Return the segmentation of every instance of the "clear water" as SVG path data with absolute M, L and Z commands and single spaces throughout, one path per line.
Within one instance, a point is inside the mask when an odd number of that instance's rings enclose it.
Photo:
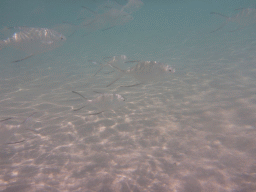
M 256 191 L 256 61 L 256 22 L 250 19 L 249 25 L 242 25 L 232 21 L 218 31 L 210 33 L 228 20 L 209 12 L 216 12 L 229 16 L 234 15 L 234 10 L 241 8 L 255 8 L 255 1 L 251 0 L 197 0 L 155 1 L 143 0 L 144 5 L 136 11 L 131 12 L 132 21 L 116 19 L 118 22 L 106 20 L 104 24 L 97 23 L 97 28 L 81 27 L 80 23 L 85 22 L 82 18 L 91 19 L 105 12 L 103 7 L 109 2 L 118 9 L 127 4 L 126 0 L 107 1 L 93 0 L 84 1 L 80 0 L 49 1 L 45 0 L 2 0 L 0 4 L 0 37 L 3 41 L 11 34 L 6 27 L 24 26 L 53 29 L 65 35 L 67 39 L 63 45 L 55 49 L 38 54 L 19 62 L 12 62 L 27 57 L 26 52 L 11 46 L 0 49 L 0 120 L 12 117 L 0 124 L 1 134 L 5 134 L 14 144 L 0 143 L 0 191 L 71 191 L 124 192 L 128 191 L 155 192 L 165 191 L 190 192 L 210 191 L 237 192 L 249 192 Z M 105 62 L 106 58 L 125 54 L 129 60 L 158 61 L 174 67 L 176 72 L 163 82 L 144 84 L 132 87 L 119 87 L 138 83 L 130 76 L 123 77 L 110 87 L 105 87 L 120 74 L 105 66 L 94 78 L 93 76 Z M 84 99 L 71 92 L 76 90 L 90 100 L 97 97 L 98 93 L 119 94 L 126 98 L 123 106 L 95 115 L 87 115 L 94 112 L 93 106 L 76 112 L 72 110 L 83 106 Z M 90 13 L 80 6 L 84 6 L 96 12 Z

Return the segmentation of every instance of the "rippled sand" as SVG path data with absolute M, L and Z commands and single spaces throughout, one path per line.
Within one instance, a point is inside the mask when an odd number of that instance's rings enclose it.
M 168 81 L 128 88 L 118 88 L 118 85 L 133 83 L 133 79 L 125 78 L 109 91 L 117 92 L 127 98 L 124 106 L 114 111 L 107 111 L 101 114 L 88 116 L 89 108 L 74 113 L 73 109 L 83 104 L 83 100 L 72 93 L 71 90 L 79 91 L 92 99 L 95 95 L 94 90 L 106 91 L 104 84 L 112 79 L 114 75 L 105 75 L 103 70 L 88 87 L 83 88 L 85 76 L 81 77 L 74 75 L 53 75 L 48 72 L 49 77 L 41 81 L 33 80 L 17 85 L 16 90 L 1 94 L 1 117 L 16 116 L 21 122 L 29 113 L 38 112 L 25 124 L 28 128 L 36 131 L 27 130 L 22 134 L 26 141 L 15 145 L 2 145 L 0 155 L 1 165 L 1 190 L 10 191 L 117 191 L 227 191 L 244 189 L 248 191 L 256 190 L 255 181 L 255 130 L 256 126 L 255 70 L 245 69 L 239 72 L 233 72 L 234 66 L 240 63 L 221 63 L 215 63 L 215 70 L 210 65 L 198 71 L 192 71 L 185 69 L 180 73 L 173 74 Z M 54 76 L 58 81 L 53 83 Z M 9 126 L 6 121 L 3 126 Z M 73 70 L 73 74 L 80 72 Z
M 136 83 L 130 76 L 124 77 L 110 87 L 105 87 L 119 74 L 110 72 L 112 70 L 106 67 L 93 78 L 93 74 L 101 67 L 88 62 L 91 51 L 96 61 L 102 62 L 105 56 L 115 51 L 119 53 L 110 42 L 103 42 L 100 52 L 96 53 L 97 44 L 88 44 L 88 47 L 80 52 L 66 54 L 46 55 L 44 59 L 34 58 L 18 66 L 13 64 L 0 72 L 0 120 L 9 117 L 13 118 L 0 123 L 0 128 L 8 135 L 12 129 L 18 129 L 12 141 L 26 140 L 13 145 L 0 144 L 0 191 L 67 191 L 126 192 L 130 191 L 143 192 L 172 192 L 237 191 L 256 192 L 256 76 L 255 63 L 256 39 L 254 33 L 254 27 L 233 34 L 221 33 L 202 36 L 192 36 L 187 39 L 180 35 L 181 42 L 173 37 L 168 39 L 168 33 L 153 33 L 142 38 L 128 37 L 120 42 L 131 52 L 121 52 L 133 60 L 159 60 L 175 67 L 176 71 L 164 82 L 128 87 L 119 87 Z M 118 109 L 105 111 L 97 115 L 87 115 L 98 111 L 93 106 L 77 111 L 72 111 L 84 105 L 84 99 L 71 92 L 75 90 L 91 100 L 100 92 L 123 95 L 125 104 Z M 20 132 L 18 125 L 36 111 L 23 125 L 27 128 Z M 109 51 L 105 48 L 112 45 Z M 145 52 L 138 52 L 143 48 Z M 131 50 L 135 46 L 137 50 Z M 236 38 L 243 36 L 243 39 Z

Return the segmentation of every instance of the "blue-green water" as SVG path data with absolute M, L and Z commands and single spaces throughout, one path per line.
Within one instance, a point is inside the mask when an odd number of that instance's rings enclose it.
M 45 28 L 63 34 L 66 38 L 64 43 L 58 44 L 52 39 L 43 42 L 29 35 L 22 46 L 17 42 L 0 47 L 0 120 L 6 120 L 0 122 L 0 191 L 69 191 L 124 192 L 128 191 L 155 192 L 198 192 L 202 191 L 245 192 L 256 191 L 256 56 L 256 17 L 255 2 L 242 0 L 155 1 L 143 0 L 143 4 L 138 0 L 95 0 L 31 1 L 3 0 L 0 4 L 0 41 L 10 39 L 15 32 L 23 32 L 19 27 L 40 29 Z M 108 88 L 107 85 L 120 75 L 119 71 L 107 64 L 120 55 L 126 55 L 125 60 L 117 64 L 128 69 L 143 61 L 157 61 L 175 68 L 175 72 L 160 81 L 148 81 L 136 86 L 129 86 L 140 83 L 134 76 L 126 74 Z M 118 94 L 123 98 L 121 105 L 118 100 L 97 100 L 103 93 Z M 89 100 L 89 105 L 78 111 L 73 111 L 85 105 L 85 99 L 71 91 L 78 92 Z M 155 72 L 150 72 L 153 80 Z M 211 14 L 213 12 L 225 15 Z M 32 53 L 30 58 L 24 59 Z

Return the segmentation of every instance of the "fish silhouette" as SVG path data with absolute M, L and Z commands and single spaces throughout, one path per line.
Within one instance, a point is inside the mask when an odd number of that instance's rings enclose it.
M 137 11 L 143 4 L 144 3 L 140 0 L 128 0 L 127 4 L 122 7 L 122 11 L 124 11 L 130 14 L 133 12 Z
M 29 130 L 26 126 L 26 122 L 37 112 L 34 112 L 25 119 L 21 124 L 14 126 L 8 126 L 4 123 L 7 121 L 13 118 L 11 117 L 7 118 L 2 120 L 0 120 L 0 146 L 5 145 L 11 144 L 15 144 L 20 143 L 25 141 L 25 139 L 20 140 L 16 141 L 13 141 L 12 138 L 16 135 L 14 134 L 20 133 L 25 130 Z
M 126 55 L 117 55 L 119 56 L 115 56 L 108 58 L 104 58 L 104 59 L 106 63 L 105 67 L 107 65 L 111 67 L 115 67 L 121 70 L 125 70 L 131 66 L 127 63 L 128 59 Z M 108 60 L 109 59 L 111 60 Z
M 221 29 L 229 23 L 231 22 L 236 23 L 240 26 L 236 29 L 230 31 L 228 32 L 233 32 L 248 26 L 256 23 L 256 9 L 254 8 L 243 8 L 239 9 L 236 9 L 234 10 L 239 12 L 233 16 L 229 17 L 224 15 L 220 13 L 214 12 L 209 13 L 212 14 L 218 15 L 224 18 L 226 18 L 226 22 L 224 22 L 221 26 L 214 30 L 209 33 L 211 33 L 215 32 Z
M 85 10 L 84 15 L 77 19 L 77 21 L 82 21 L 81 23 L 77 25 L 69 22 L 64 22 L 71 25 L 74 27 L 74 33 L 73 31 L 72 36 L 76 31 L 80 29 L 85 30 L 85 36 L 99 30 L 104 31 L 109 30 L 117 26 L 123 25 L 128 22 L 129 22 L 134 19 L 133 18 L 131 14 L 139 9 L 143 4 L 141 0 L 130 0 L 124 5 L 119 4 L 117 1 L 107 1 L 109 2 L 103 4 L 97 8 L 97 12 L 85 6 L 80 6 Z
M 121 10 L 114 8 L 110 8 L 110 9 L 103 13 L 98 14 L 94 12 L 94 16 L 87 19 L 84 19 L 84 22 L 81 23 L 81 26 L 86 28 L 88 32 L 91 32 L 99 30 L 104 31 L 111 29 L 116 26 L 125 24 L 126 23 L 134 19 L 133 18 L 130 14 L 129 14 L 122 10 Z

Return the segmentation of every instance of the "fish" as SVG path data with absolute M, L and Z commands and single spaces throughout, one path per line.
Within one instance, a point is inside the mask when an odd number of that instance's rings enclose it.
M 132 21 L 133 19 L 132 13 L 140 8 L 143 4 L 140 0 L 129 0 L 126 5 L 122 5 L 115 1 L 109 1 L 105 4 L 102 5 L 97 8 L 97 12 L 85 6 L 80 6 L 87 11 L 83 13 L 87 15 L 86 16 L 82 16 L 76 20 L 82 21 L 81 23 L 77 25 L 76 30 L 81 29 L 85 30 L 87 32 L 82 36 L 86 36 L 97 30 L 104 32 L 117 26 L 123 25 L 128 22 Z
M 33 55 L 34 54 L 30 55 L 24 58 L 13 61 L 11 62 L 14 63 L 20 62 L 27 59 L 28 59 L 33 56 Z
M 23 121 L 18 125 L 14 126 L 8 125 L 10 126 L 8 126 L 3 123 L 9 120 L 14 118 L 10 117 L 2 120 L 0 120 L 0 146 L 4 145 L 17 144 L 26 141 L 25 139 L 20 140 L 16 141 L 12 141 L 12 138 L 16 135 L 14 134 L 20 133 L 25 130 L 31 130 L 26 127 L 26 122 L 37 112 L 35 112 L 30 115 Z M 32 129 L 31 131 L 33 131 Z
M 74 111 L 78 111 L 86 107 L 88 104 L 91 105 L 99 110 L 99 112 L 88 114 L 89 115 L 94 115 L 99 114 L 106 111 L 116 109 L 120 107 L 124 104 L 125 98 L 119 94 L 100 93 L 99 92 L 99 96 L 91 100 L 89 100 L 80 93 L 76 92 L 77 91 L 72 91 L 72 93 L 74 93 L 78 95 L 83 98 L 86 102 L 87 103 L 83 106 L 77 109 L 72 110 Z
M 101 30 L 101 31 L 105 31 L 113 28 L 116 26 L 112 26 Z
M 6 118 L 2 120 L 0 120 L 0 123 L 8 120 L 12 119 L 12 117 L 7 117 L 9 118 Z
M 119 56 L 108 57 L 104 57 L 103 59 L 105 63 L 106 61 L 106 64 L 103 64 L 103 63 L 92 60 L 88 60 L 88 62 L 93 63 L 91 64 L 98 65 L 100 68 L 91 76 L 94 77 L 106 66 L 109 66 L 113 68 L 112 65 L 115 66 L 119 67 L 120 69 L 121 65 L 122 64 L 126 63 L 124 62 L 127 58 L 127 56 L 123 55 L 117 55 Z M 116 72 L 112 70 L 112 71 L 107 72 L 104 74 L 109 74 L 113 72 Z M 110 59 L 109 61 L 107 60 Z
M 100 31 L 105 31 L 119 25 L 122 25 L 134 19 L 133 18 L 130 14 L 129 14 L 121 10 L 113 8 L 112 8 L 101 14 L 95 14 L 94 12 L 94 16 L 84 21 L 81 25 L 89 30 L 93 31 L 102 30 Z
M 128 59 L 126 55 L 118 55 L 116 56 L 111 57 L 110 56 L 110 60 L 106 60 L 109 59 L 109 57 L 105 58 L 104 59 L 106 63 L 104 66 L 106 66 L 106 65 L 111 67 L 113 68 L 117 67 L 116 68 L 123 70 L 127 70 L 126 69 L 131 66 L 129 64 L 125 64 L 130 62 L 127 61 Z
M 94 14 L 98 13 L 94 11 L 87 7 L 84 6 L 80 6 L 83 8 L 89 11 Z
M 110 64 L 113 68 L 117 69 L 121 73 L 117 78 L 107 85 L 107 87 L 111 86 L 113 84 L 126 74 L 131 76 L 141 83 L 137 84 L 136 85 L 145 84 L 152 82 L 156 82 L 160 81 L 169 76 L 169 74 L 174 73 L 175 71 L 175 69 L 170 66 L 160 62 L 154 61 L 139 61 L 135 66 L 130 68 L 126 70 L 122 70 L 118 67 L 112 64 Z M 135 86 L 134 84 L 127 87 Z
M 140 0 L 128 0 L 127 4 L 123 6 L 122 11 L 124 11 L 128 13 L 131 13 L 139 10 L 143 4 L 144 3 Z
M 209 33 L 213 33 L 221 29 L 229 23 L 231 22 L 236 23 L 240 26 L 236 29 L 235 29 L 228 32 L 233 32 L 248 26 L 256 23 L 256 9 L 254 8 L 239 8 L 241 9 L 236 9 L 234 10 L 239 12 L 233 16 L 229 17 L 220 13 L 216 12 L 210 12 L 210 14 L 218 15 L 224 18 L 226 18 L 226 20 L 221 26 L 214 30 Z
M 105 66 L 109 66 L 109 67 L 113 68 L 113 66 L 119 67 L 119 68 L 123 69 L 125 62 L 123 61 L 127 60 L 127 56 L 125 55 L 117 55 L 119 56 L 108 57 L 104 57 L 103 60 L 105 63 L 105 64 L 103 63 L 91 60 L 89 60 L 87 61 L 93 64 L 98 65 L 100 67 L 92 76 L 92 78 L 96 76 Z M 103 74 L 109 74 L 115 72 L 115 70 L 111 70 L 111 71 L 106 72 Z M 86 84 L 88 85 L 93 79 L 89 79 L 88 83 Z M 126 66 L 125 69 L 127 69 L 127 65 L 124 66 Z
M 52 50 L 61 45 L 62 45 L 62 43 L 66 41 L 66 37 L 60 33 L 54 30 L 45 28 L 22 27 L 16 27 L 12 29 L 18 30 L 12 36 L 4 40 L 0 40 L 0 50 L 8 46 L 11 46 L 24 52 L 30 55 L 24 58 L 13 62 L 19 62 L 29 58 L 36 54 L 38 54 L 47 51 Z
M 135 60 L 131 61 L 126 61 L 123 63 L 138 63 L 140 61 L 138 60 Z

